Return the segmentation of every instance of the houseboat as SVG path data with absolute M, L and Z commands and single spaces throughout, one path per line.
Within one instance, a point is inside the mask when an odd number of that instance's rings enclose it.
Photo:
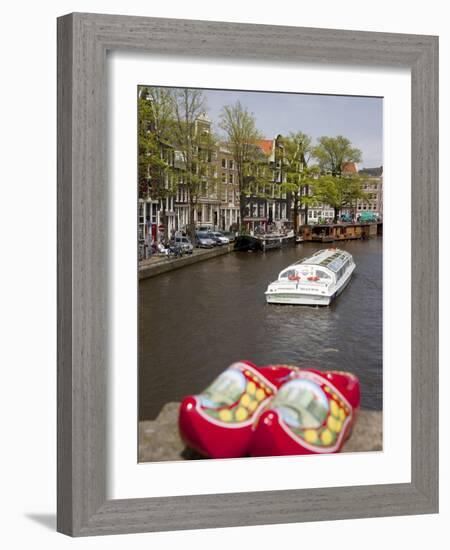
M 351 240 L 360 239 L 365 240 L 374 238 L 378 236 L 382 235 L 382 221 L 367 223 L 362 222 L 352 223 L 325 224 L 305 225 L 299 228 L 298 236 L 303 240 L 299 242 L 310 242 L 333 243 L 337 241 Z
M 330 304 L 334 298 L 340 294 L 349 282 L 356 266 L 351 254 L 343 250 L 335 248 L 320 249 L 309 257 L 300 260 L 284 269 L 279 273 L 278 280 L 269 284 L 265 294 L 267 303 L 306 305 L 319 305 L 326 306 Z

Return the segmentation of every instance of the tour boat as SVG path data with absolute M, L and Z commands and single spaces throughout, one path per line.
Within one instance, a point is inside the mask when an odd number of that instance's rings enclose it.
M 335 248 L 328 248 L 319 250 L 309 257 L 302 259 L 282 270 L 278 276 L 278 280 L 269 284 L 265 294 L 267 303 L 306 305 L 319 305 L 326 306 L 330 304 L 333 299 L 341 293 L 349 282 L 356 265 L 351 254 L 343 250 Z

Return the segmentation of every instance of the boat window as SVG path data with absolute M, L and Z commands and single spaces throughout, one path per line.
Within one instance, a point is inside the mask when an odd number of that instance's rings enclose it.
M 331 278 L 328 273 L 325 272 L 321 270 L 316 270 L 315 275 L 316 273 L 316 276 L 322 279 L 329 279 Z
M 284 279 L 289 277 L 290 276 L 296 276 L 296 272 L 294 269 L 290 269 L 285 271 L 280 275 L 280 279 Z

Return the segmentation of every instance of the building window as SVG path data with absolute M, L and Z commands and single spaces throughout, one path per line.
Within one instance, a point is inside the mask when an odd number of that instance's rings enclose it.
M 222 183 L 225 184 L 226 184 L 226 174 L 224 173 L 222 173 Z
M 228 162 L 228 167 L 231 171 L 234 167 L 234 163 L 233 160 L 230 159 Z
M 229 176 L 229 183 L 232 184 L 234 183 L 234 177 L 232 173 L 230 173 Z
M 227 167 L 227 160 L 224 158 L 222 158 L 222 167 L 225 168 Z

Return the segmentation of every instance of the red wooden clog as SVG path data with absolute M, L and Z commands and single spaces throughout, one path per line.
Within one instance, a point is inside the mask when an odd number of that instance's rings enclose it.
M 230 366 L 206 389 L 201 394 L 189 396 L 182 401 L 179 413 L 179 432 L 185 444 L 204 456 L 212 458 L 229 458 L 247 456 L 254 422 L 270 401 L 280 386 L 288 380 L 296 369 L 285 365 L 258 367 L 247 361 L 240 361 Z
M 271 456 L 334 453 L 339 452 L 350 434 L 360 403 L 360 388 L 359 381 L 353 374 L 335 371 L 322 372 L 312 369 L 297 369 L 290 378 L 280 389 L 259 417 L 252 437 L 249 451 L 251 456 Z

